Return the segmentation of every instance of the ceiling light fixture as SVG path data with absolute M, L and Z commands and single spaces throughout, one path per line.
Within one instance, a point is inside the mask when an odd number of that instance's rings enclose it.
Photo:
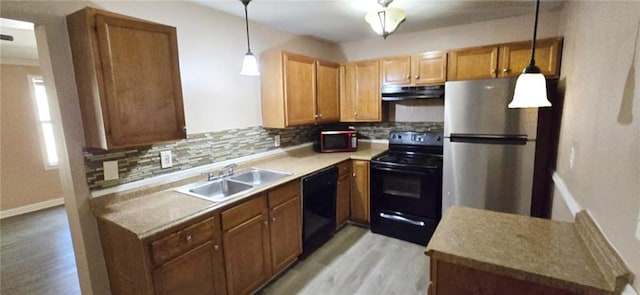
M 247 44 L 248 50 L 244 57 L 241 71 L 240 73 L 241 75 L 256 76 L 260 75 L 258 70 L 257 59 L 253 54 L 250 49 L 249 28 L 248 23 L 248 19 L 247 6 L 251 0 L 239 0 L 243 3 L 245 12 L 245 20 L 246 28 Z
M 381 35 L 385 40 L 387 36 L 391 34 L 398 28 L 401 23 L 405 21 L 406 14 L 404 10 L 400 8 L 394 7 L 387 7 L 394 0 L 378 0 L 378 3 L 383 7 L 369 12 L 365 17 L 366 22 L 368 22 L 373 30 L 379 35 Z
M 535 16 L 530 64 L 526 67 L 517 79 L 513 99 L 507 106 L 511 108 L 549 107 L 551 104 L 548 99 L 547 96 L 546 80 L 540 69 L 536 66 L 534 57 L 535 53 L 535 45 L 537 29 L 538 17 L 540 0 L 536 0 Z

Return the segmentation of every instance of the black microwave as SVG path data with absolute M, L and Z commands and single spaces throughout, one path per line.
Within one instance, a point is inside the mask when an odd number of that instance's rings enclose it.
M 349 129 L 350 130 L 322 130 L 318 132 L 318 136 L 314 144 L 314 147 L 317 152 L 347 152 L 356 151 L 358 144 L 357 131 Z

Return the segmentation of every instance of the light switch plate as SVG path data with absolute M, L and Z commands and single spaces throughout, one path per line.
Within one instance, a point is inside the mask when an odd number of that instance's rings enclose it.
M 115 180 L 119 178 L 118 167 L 118 161 L 103 161 L 103 169 L 104 179 L 105 181 L 110 180 Z
M 162 151 L 161 153 L 160 151 L 161 164 L 161 168 L 168 168 L 172 167 L 172 155 L 171 151 Z
M 274 147 L 280 147 L 281 142 L 280 141 L 280 135 L 275 135 L 274 138 Z

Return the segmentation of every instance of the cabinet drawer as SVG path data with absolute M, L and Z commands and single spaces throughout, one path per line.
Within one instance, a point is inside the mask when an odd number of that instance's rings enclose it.
M 262 195 L 252 199 L 222 212 L 221 216 L 222 224 L 223 231 L 225 232 L 230 229 L 258 215 L 262 214 L 266 207 L 266 198 Z
M 338 169 L 338 174 L 339 178 L 341 178 L 348 177 L 351 172 L 351 165 L 350 161 L 345 161 L 343 162 L 342 162 L 337 165 Z
M 151 249 L 153 260 L 155 265 L 160 264 L 177 255 L 205 241 L 213 239 L 214 229 L 214 219 L 213 217 L 168 235 L 151 243 Z
M 299 180 L 296 180 L 280 186 L 273 190 L 268 193 L 268 200 L 269 208 L 273 208 L 279 205 L 300 195 L 300 184 Z

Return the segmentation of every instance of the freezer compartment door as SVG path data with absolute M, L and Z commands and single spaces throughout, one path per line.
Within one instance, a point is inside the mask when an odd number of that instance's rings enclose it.
M 443 212 L 452 205 L 462 206 L 530 216 L 535 150 L 535 141 L 528 141 L 524 144 L 514 144 L 506 142 L 502 144 L 492 143 L 451 142 L 448 138 L 444 140 L 443 199 Z
M 508 103 L 512 100 L 514 91 L 515 79 L 501 78 L 497 79 L 445 82 L 445 113 L 444 136 L 449 137 L 451 133 L 469 134 L 510 135 L 523 134 L 535 141 L 537 125 L 537 108 L 515 109 L 507 108 Z

